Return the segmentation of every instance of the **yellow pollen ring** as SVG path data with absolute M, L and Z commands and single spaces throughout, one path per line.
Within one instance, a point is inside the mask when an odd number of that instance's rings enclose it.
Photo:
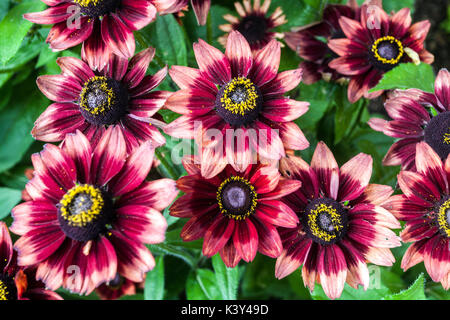
M 219 207 L 221 213 L 233 219 L 238 220 L 243 220 L 255 212 L 256 207 L 258 202 L 257 199 L 257 194 L 253 185 L 246 179 L 239 176 L 231 176 L 222 182 L 217 191 L 217 199 Z M 222 191 L 225 186 L 231 182 L 242 182 L 248 187 L 250 191 L 250 195 L 252 199 L 251 205 L 247 212 L 243 214 L 234 214 L 230 212 L 223 206 Z
M 102 0 L 74 0 L 74 2 L 82 7 L 87 7 L 91 5 L 95 5 L 94 6 L 98 5 L 99 2 L 102 2 Z
M 443 142 L 446 144 L 450 144 L 450 133 L 445 133 L 443 136 L 443 140 L 444 138 Z
M 447 200 L 440 206 L 437 218 L 437 222 L 441 230 L 450 238 L 450 226 L 447 220 L 447 210 L 450 210 L 450 200 Z
M 372 51 L 373 52 L 375 57 L 380 61 L 385 64 L 391 64 L 393 65 L 398 63 L 402 57 L 404 53 L 404 51 L 402 43 L 397 39 L 391 36 L 386 36 L 376 40 L 372 46 L 371 52 Z M 389 60 L 380 56 L 378 52 L 378 47 L 379 43 L 384 41 L 388 41 L 391 43 L 395 43 L 398 47 L 399 52 L 397 57 Z
M 308 226 L 312 234 L 318 238 L 328 242 L 336 238 L 337 234 L 329 233 L 323 230 L 320 227 L 318 223 L 319 215 L 324 213 L 329 215 L 330 217 L 335 231 L 342 231 L 343 227 L 340 214 L 338 213 L 336 209 L 331 206 L 327 206 L 326 204 L 321 203 L 320 205 L 316 205 L 315 208 L 308 213 Z
M 103 113 L 107 110 L 109 110 L 115 99 L 115 94 L 113 89 L 109 86 L 107 77 L 101 76 L 94 76 L 85 83 L 80 95 L 80 107 L 86 111 L 94 115 L 98 115 Z M 86 95 L 92 90 L 92 84 L 95 84 L 95 89 L 101 90 L 106 94 L 107 100 L 102 104 L 98 105 L 93 108 L 89 106 Z
M 60 213 L 63 218 L 67 221 L 70 226 L 79 227 L 84 227 L 89 223 L 96 219 L 101 215 L 104 204 L 104 200 L 102 194 L 100 190 L 90 185 L 77 185 L 68 191 L 60 201 Z M 90 209 L 82 211 L 74 215 L 70 212 L 69 208 L 73 201 L 79 194 L 85 194 L 89 196 L 92 203 Z
M 0 300 L 8 300 L 8 298 L 7 298 L 9 294 L 9 292 L 7 286 L 3 283 L 4 282 L 0 280 Z
M 226 86 L 224 91 L 223 96 L 220 101 L 223 107 L 227 110 L 235 114 L 245 115 L 246 112 L 254 109 L 257 105 L 258 94 L 257 94 L 255 86 L 252 81 L 246 78 L 242 77 L 232 78 L 231 82 Z M 232 99 L 231 95 L 239 88 L 245 88 L 245 93 L 246 99 L 237 103 Z

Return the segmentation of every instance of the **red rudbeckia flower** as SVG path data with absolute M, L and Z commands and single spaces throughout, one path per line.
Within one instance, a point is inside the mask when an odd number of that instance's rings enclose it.
M 103 283 L 114 280 L 117 273 L 135 282 L 143 281 L 146 272 L 154 268 L 155 260 L 144 244 L 160 243 L 164 240 L 167 223 L 160 211 L 170 204 L 177 194 L 174 180 L 164 179 L 149 182 L 144 181 L 151 167 L 154 150 L 148 141 L 127 157 L 125 140 L 120 129 L 116 127 L 110 127 L 100 140 L 94 150 L 85 136 L 79 131 L 75 134 L 69 134 L 61 148 L 47 144 L 42 152 L 33 155 L 32 160 L 35 171 L 33 179 L 28 182 L 26 189 L 33 200 L 19 205 L 12 210 L 13 222 L 11 230 L 22 237 L 14 244 L 18 254 L 18 265 L 23 266 L 37 265 L 37 279 L 42 280 L 48 288 L 55 289 L 61 286 L 76 293 L 87 294 Z
M 50 75 L 40 76 L 37 80 L 38 87 L 46 97 L 55 102 L 36 120 L 32 133 L 35 139 L 48 142 L 55 142 L 63 140 L 66 134 L 80 130 L 85 134 L 94 146 L 105 131 L 108 126 L 114 126 L 120 128 L 125 136 L 128 151 L 138 146 L 145 141 L 151 141 L 154 147 L 160 146 L 165 143 L 165 139 L 153 124 L 160 121 L 151 118 L 164 104 L 170 93 L 162 91 L 151 91 L 161 83 L 167 74 L 167 68 L 162 69 L 152 76 L 145 75 L 149 64 L 156 52 L 152 47 L 139 53 L 129 61 L 113 55 L 105 69 L 100 72 L 92 70 L 85 62 L 73 57 L 64 57 L 56 59 L 62 71 L 61 75 Z
M 55 292 L 44 289 L 43 283 L 35 280 L 35 269 L 24 269 L 17 266 L 16 261 L 16 253 L 13 249 L 13 244 L 5 222 L 0 222 L 0 300 L 62 300 L 62 298 Z
M 311 84 L 323 79 L 330 81 L 337 81 L 348 77 L 327 66 L 329 62 L 338 56 L 333 51 L 329 49 L 327 42 L 331 39 L 346 38 L 339 24 L 339 18 L 343 16 L 353 19 L 359 19 L 359 8 L 355 0 L 350 0 L 348 5 L 327 5 L 323 12 L 322 21 L 298 28 L 293 32 L 285 32 L 285 43 L 302 58 L 305 60 L 299 65 L 303 70 L 303 81 L 307 84 Z
M 126 59 L 132 57 L 135 51 L 135 42 L 133 31 L 141 29 L 147 25 L 155 19 L 157 11 L 164 11 L 177 0 L 41 0 L 51 7 L 44 11 L 25 14 L 24 18 L 34 23 L 41 24 L 54 24 L 46 40 L 54 51 L 62 51 L 83 43 L 82 56 L 95 56 L 97 59 L 95 67 L 101 70 L 108 61 L 109 55 L 113 53 Z
M 442 159 L 446 159 L 450 151 L 450 74 L 446 69 L 442 69 L 437 76 L 435 83 L 435 90 L 434 94 L 421 91 L 417 89 L 401 90 L 395 91 L 385 104 L 386 111 L 393 120 L 389 121 L 378 118 L 371 118 L 368 123 L 374 130 L 382 132 L 386 135 L 400 139 L 391 146 L 383 160 L 383 165 L 390 166 L 402 165 L 402 170 L 415 170 L 416 145 L 421 141 L 427 142 Z M 431 108 L 435 112 L 431 113 Z
M 285 149 L 302 150 L 310 145 L 300 129 L 293 121 L 305 113 L 308 109 L 309 103 L 286 98 L 282 94 L 295 88 L 300 83 L 302 75 L 301 69 L 285 71 L 277 74 L 280 61 L 280 44 L 275 40 L 270 41 L 264 48 L 253 54 L 247 41 L 238 31 L 232 31 L 229 36 L 225 54 L 201 40 L 194 45 L 194 51 L 200 70 L 182 66 L 173 66 L 169 72 L 171 77 L 181 89 L 168 98 L 165 107 L 183 115 L 164 128 L 165 133 L 178 138 L 195 139 L 202 149 L 202 174 L 208 178 L 217 175 L 227 164 L 231 164 L 237 171 L 244 172 L 250 163 L 254 162 L 252 158 L 256 152 L 264 159 L 277 160 L 285 154 Z M 215 141 L 210 137 L 216 133 Z
M 413 242 L 403 256 L 401 266 L 405 271 L 411 267 L 423 261 L 426 269 L 433 281 L 440 282 L 447 291 L 450 287 L 450 191 L 449 187 L 450 167 L 450 157 L 442 161 L 437 153 L 425 142 L 421 142 L 416 145 L 417 150 L 415 157 L 417 172 L 407 171 L 401 171 L 398 177 L 398 182 L 403 194 L 393 196 L 384 206 L 394 214 L 397 218 L 406 222 L 405 228 L 400 235 L 403 242 Z
M 410 11 L 407 7 L 389 17 L 379 5 L 365 5 L 361 6 L 360 22 L 343 16 L 338 20 L 346 39 L 331 39 L 327 45 L 340 56 L 329 63 L 329 66 L 338 72 L 351 77 L 348 89 L 348 98 L 350 102 L 355 102 L 363 96 L 370 99 L 377 97 L 382 94 L 382 90 L 370 93 L 369 90 L 377 85 L 384 73 L 401 63 L 413 61 L 418 64 L 420 61 L 431 64 L 434 60 L 433 55 L 424 49 L 424 42 L 430 27 L 429 21 L 422 21 L 412 25 Z
M 280 200 L 284 196 L 291 193 L 300 187 L 300 182 L 281 178 L 277 168 L 273 166 L 251 165 L 243 172 L 237 172 L 230 165 L 217 175 L 209 179 L 202 177 L 200 168 L 194 164 L 192 158 L 186 158 L 183 164 L 189 175 L 178 179 L 177 184 L 178 188 L 185 193 L 170 207 L 170 215 L 182 218 L 190 218 L 181 231 L 181 236 L 184 241 L 192 241 L 204 237 L 203 248 L 203 254 L 209 258 L 219 252 L 225 264 L 229 267 L 235 267 L 241 259 L 247 262 L 253 261 L 258 250 L 262 254 L 275 258 L 281 253 L 282 247 L 281 241 L 276 226 L 291 227 L 296 226 L 298 219 L 294 212 Z
M 199 25 L 205 25 L 207 20 L 208 15 L 211 5 L 211 0 L 191 0 L 190 2 L 196 16 L 197 21 Z M 175 0 L 173 4 L 163 11 L 164 14 L 171 13 L 177 13 L 183 10 L 188 6 L 189 0 Z
M 254 0 L 253 7 L 251 4 L 251 0 L 244 0 L 242 6 L 240 2 L 235 2 L 234 4 L 239 17 L 228 14 L 224 15 L 224 19 L 231 23 L 229 24 L 220 25 L 219 28 L 227 34 L 219 38 L 219 42 L 225 47 L 227 43 L 228 33 L 234 30 L 239 31 L 246 39 L 250 45 L 251 49 L 255 51 L 261 49 L 268 44 L 271 40 L 275 38 L 279 39 L 283 38 L 283 33 L 276 33 L 273 29 L 288 22 L 283 14 L 281 7 L 277 7 L 273 13 L 269 16 L 266 16 L 270 6 L 271 0 L 264 0 L 264 2 L 261 6 L 260 0 Z
M 367 290 L 369 283 L 369 273 L 366 262 L 370 262 L 378 265 L 391 266 L 395 260 L 389 248 L 400 246 L 400 240 L 390 228 L 400 228 L 400 224 L 390 212 L 380 206 L 389 198 L 393 191 L 389 186 L 369 184 L 372 171 L 372 157 L 361 153 L 339 168 L 333 155 L 324 143 L 320 142 L 315 150 L 310 166 L 302 159 L 294 156 L 282 159 L 280 169 L 284 176 L 302 181 L 302 188 L 285 197 L 285 202 L 299 215 L 299 224 L 294 228 L 280 228 L 280 235 L 283 241 L 284 251 L 276 261 L 275 276 L 280 279 L 292 273 L 303 264 L 302 275 L 304 284 L 313 292 L 316 279 L 319 280 L 327 296 L 333 299 L 340 297 L 346 282 L 356 289 L 360 284 Z

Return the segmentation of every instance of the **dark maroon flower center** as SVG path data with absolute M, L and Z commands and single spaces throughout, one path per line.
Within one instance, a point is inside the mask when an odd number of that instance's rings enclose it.
M 450 110 L 439 114 L 432 118 L 426 126 L 425 131 L 424 139 L 434 150 L 443 160 L 446 159 L 450 151 Z
M 114 216 L 112 197 L 105 191 L 91 185 L 81 184 L 75 186 L 66 193 L 57 205 L 58 209 L 58 220 L 63 231 L 69 238 L 79 241 L 87 241 L 95 239 L 101 234 L 106 232 L 109 226 L 113 222 Z
M 303 214 L 301 214 L 301 219 L 304 230 L 312 240 L 323 245 L 335 243 L 341 239 L 345 234 L 347 230 L 347 221 L 348 223 L 347 210 L 338 202 L 329 198 L 317 198 L 308 203 Z
M 95 18 L 103 16 L 115 11 L 121 4 L 121 0 L 73 0 L 75 4 L 77 4 L 80 8 L 81 13 L 87 16 Z
M 79 99 L 80 110 L 84 118 L 90 123 L 97 126 L 114 124 L 122 118 L 128 112 L 128 102 L 129 98 L 128 91 L 122 83 L 114 79 L 101 76 L 95 76 L 85 83 Z
M 240 32 L 246 39 L 250 45 L 255 44 L 265 39 L 266 33 L 268 26 L 267 20 L 264 16 L 255 14 L 244 17 L 236 27 L 236 30 Z
M 0 273 L 0 301 L 3 300 L 17 300 L 17 289 L 14 281 L 13 278 L 6 274 L 2 273 Z
M 398 65 L 400 61 L 404 54 L 404 50 L 401 41 L 391 36 L 386 36 L 376 40 L 373 44 L 370 53 L 371 60 L 374 66 L 379 69 L 383 71 L 388 71 Z
M 241 127 L 250 124 L 256 120 L 263 105 L 262 95 L 258 87 L 249 79 L 241 77 L 237 77 L 232 79 L 229 83 L 223 86 L 220 90 L 216 98 L 215 107 L 216 112 L 220 116 L 229 124 L 234 127 Z
M 221 213 L 226 215 L 231 218 L 238 220 L 244 219 L 254 213 L 257 203 L 257 194 L 253 186 L 248 180 L 238 176 L 232 176 L 223 182 L 218 189 L 217 194 L 217 199 Z
M 450 238 L 450 197 L 448 196 L 444 198 L 435 206 L 434 210 L 431 214 L 432 217 L 434 222 L 438 229 L 441 235 L 446 238 Z

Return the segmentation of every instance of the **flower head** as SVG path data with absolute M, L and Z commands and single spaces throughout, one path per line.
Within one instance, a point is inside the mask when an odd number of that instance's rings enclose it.
M 450 74 L 446 69 L 442 69 L 437 76 L 435 83 L 435 90 L 434 94 L 421 91 L 417 89 L 399 90 L 395 91 L 385 103 L 385 108 L 387 112 L 392 119 L 391 121 L 375 118 L 370 119 L 369 124 L 374 130 L 382 132 L 386 135 L 400 139 L 391 146 L 383 160 L 383 164 L 389 166 L 401 165 L 403 170 L 415 170 L 416 146 L 420 141 L 424 141 L 428 143 L 440 157 L 441 159 L 445 160 L 450 152 Z
M 372 157 L 361 153 L 339 168 L 333 155 L 324 143 L 320 142 L 315 150 L 310 167 L 302 158 L 291 156 L 281 160 L 280 169 L 284 176 L 301 181 L 303 186 L 295 192 L 286 196 L 284 201 L 295 211 L 299 218 L 299 224 L 293 228 L 279 228 L 284 250 L 276 262 L 275 274 L 277 278 L 282 278 L 290 274 L 302 265 L 303 282 L 310 290 L 314 290 L 315 279 L 319 279 L 327 296 L 334 300 L 340 296 L 346 282 L 355 289 L 361 284 L 366 290 L 369 284 L 369 273 L 366 262 L 387 266 L 391 266 L 395 260 L 389 248 L 400 246 L 400 241 L 391 228 L 400 228 L 400 225 L 393 215 L 381 206 L 393 192 L 392 187 L 381 185 L 369 184 L 372 171 Z
M 281 53 L 279 41 L 272 40 L 262 49 L 252 54 L 250 46 L 243 36 L 237 31 L 232 31 L 229 36 L 225 54 L 201 40 L 194 45 L 194 51 L 200 70 L 181 66 L 173 66 L 169 72 L 171 77 L 181 89 L 168 98 L 165 107 L 183 115 L 163 128 L 166 133 L 178 138 L 195 139 L 202 147 L 202 174 L 208 178 L 216 175 L 229 163 L 238 171 L 243 172 L 252 161 L 253 155 L 257 153 L 263 158 L 277 160 L 285 154 L 284 149 L 304 150 L 309 144 L 302 132 L 293 121 L 308 110 L 309 103 L 283 97 L 284 93 L 293 89 L 300 83 L 302 75 L 301 69 L 291 70 L 277 73 Z M 216 140 L 210 138 L 214 133 Z
M 344 39 L 332 39 L 327 44 L 339 57 L 330 62 L 329 66 L 341 74 L 349 76 L 348 98 L 350 102 L 355 102 L 363 96 L 367 98 L 372 99 L 381 95 L 384 91 L 369 92 L 369 90 L 377 85 L 383 74 L 401 63 L 410 62 L 421 63 L 419 62 L 432 63 L 435 57 L 424 49 L 424 42 L 430 27 L 429 21 L 422 21 L 411 25 L 410 9 L 405 8 L 391 16 L 387 15 L 380 6 L 366 4 L 361 7 L 360 21 L 343 16 L 339 20 L 340 27 L 345 35 Z
M 51 0 L 41 0 L 50 6 L 46 11 L 25 14 L 24 18 L 34 23 L 41 24 L 54 24 L 46 40 L 54 51 L 62 51 L 82 43 L 82 56 L 92 55 L 96 57 L 96 64 L 92 66 L 100 70 L 105 66 L 111 52 L 126 59 L 133 56 L 135 49 L 135 43 L 133 32 L 143 28 L 155 19 L 157 11 L 165 10 L 167 6 L 172 5 L 175 0 Z
M 23 266 L 37 265 L 37 279 L 42 280 L 48 288 L 55 289 L 61 286 L 80 294 L 89 293 L 101 284 L 113 280 L 118 274 L 134 282 L 142 281 L 146 272 L 154 267 L 154 258 L 144 244 L 161 243 L 164 239 L 167 222 L 159 211 L 170 204 L 176 196 L 175 182 L 169 179 L 164 179 L 148 182 L 144 180 L 151 168 L 154 151 L 149 141 L 143 144 L 127 157 L 125 140 L 119 127 L 110 127 L 102 137 L 96 147 L 92 148 L 87 138 L 79 130 L 74 134 L 69 134 L 61 148 L 49 144 L 45 145 L 43 151 L 31 157 L 35 171 L 33 179 L 28 182 L 26 189 L 33 200 L 16 206 L 11 213 L 14 219 L 11 230 L 22 237 L 14 244 L 18 254 L 18 265 Z
M 63 140 L 66 134 L 80 130 L 86 135 L 93 145 L 97 143 L 101 136 L 109 126 L 115 126 L 121 129 L 126 139 L 128 152 L 146 141 L 151 141 L 155 147 L 165 144 L 165 139 L 155 126 L 159 121 L 152 118 L 164 104 L 170 92 L 151 91 L 160 84 L 167 74 L 167 68 L 162 69 L 153 75 L 145 75 L 149 64 L 156 52 L 152 47 L 139 53 L 129 61 L 120 57 L 112 55 L 110 61 L 102 71 L 95 71 L 90 68 L 87 63 L 76 58 L 70 57 L 57 58 L 57 62 L 62 70 L 61 75 L 50 75 L 40 76 L 37 80 L 37 85 L 44 95 L 55 102 L 47 108 L 36 121 L 32 133 L 33 137 L 40 141 L 54 142 Z
M 0 222 L 0 300 L 63 300 L 57 293 L 45 289 L 43 283 L 35 280 L 35 269 L 31 268 L 25 269 L 18 266 L 16 262 L 16 253 L 13 249 L 13 244 L 7 227 L 4 222 Z
M 269 16 L 267 14 L 270 6 L 271 0 L 264 0 L 264 2 L 261 6 L 260 0 L 255 0 L 252 7 L 251 0 L 244 0 L 243 5 L 239 2 L 235 2 L 235 7 L 239 17 L 228 14 L 223 17 L 230 23 L 219 26 L 219 28 L 227 34 L 219 38 L 219 42 L 225 47 L 227 43 L 228 33 L 234 30 L 239 31 L 247 40 L 252 50 L 258 50 L 262 48 L 273 39 L 276 38 L 281 39 L 284 34 L 275 32 L 273 29 L 287 22 L 280 6 Z
M 449 189 L 450 163 L 450 157 L 442 161 L 437 153 L 425 142 L 421 142 L 416 145 L 415 163 L 416 161 L 417 172 L 409 171 L 401 171 L 398 177 L 398 183 L 403 194 L 393 196 L 390 200 L 385 203 L 384 207 L 391 211 L 397 218 L 406 222 L 405 227 L 400 234 L 402 241 L 412 243 L 405 252 L 402 261 L 401 266 L 405 271 L 411 267 L 423 261 L 426 269 L 433 281 L 440 282 L 447 291 L 450 287 L 450 193 Z
M 203 254 L 209 258 L 219 252 L 225 264 L 229 267 L 235 267 L 241 259 L 248 262 L 252 261 L 258 251 L 263 254 L 275 258 L 280 254 L 282 249 L 280 238 L 276 226 L 293 227 L 297 224 L 298 219 L 294 212 L 280 200 L 284 196 L 291 193 L 300 187 L 300 182 L 281 178 L 276 167 L 257 165 L 251 165 L 242 173 L 235 171 L 231 166 L 227 166 L 224 170 L 217 175 L 209 179 L 202 177 L 200 168 L 193 163 L 194 159 L 188 158 L 183 161 L 189 175 L 179 179 L 176 186 L 186 194 L 174 202 L 170 209 L 170 215 L 190 219 L 182 229 L 181 236 L 184 241 L 192 241 L 204 237 L 203 248 Z
M 327 42 L 332 39 L 337 39 L 344 38 L 345 36 L 339 24 L 339 17 L 344 16 L 353 19 L 358 19 L 359 15 L 359 8 L 355 1 L 350 0 L 348 5 L 339 5 L 331 4 L 326 6 L 323 12 L 322 21 L 298 28 L 294 32 L 285 32 L 285 41 L 288 46 L 298 54 L 301 58 L 306 59 L 300 65 L 304 72 L 303 77 L 303 81 L 307 84 L 311 84 L 318 81 L 323 78 L 327 80 L 336 81 L 346 78 L 346 76 L 329 67 L 329 62 L 338 56 L 333 51 L 328 48 Z

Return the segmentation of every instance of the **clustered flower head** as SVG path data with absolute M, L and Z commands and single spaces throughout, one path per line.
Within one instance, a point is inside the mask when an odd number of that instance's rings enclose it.
M 300 158 L 293 156 L 281 160 L 280 169 L 284 176 L 302 182 L 302 186 L 295 192 L 285 197 L 285 202 L 299 215 L 299 223 L 293 228 L 281 228 L 280 233 L 283 243 L 283 252 L 277 260 L 275 274 L 277 278 L 284 278 L 302 265 L 302 275 L 304 284 L 312 290 L 318 278 L 327 296 L 333 299 L 338 298 L 343 291 L 345 282 L 356 289 L 361 284 L 365 290 L 369 285 L 369 272 L 365 262 L 386 266 L 391 266 L 395 260 L 389 248 L 400 246 L 400 240 L 391 229 L 400 228 L 400 224 L 392 214 L 381 206 L 393 192 L 392 187 L 368 183 L 372 173 L 372 158 L 366 154 L 359 154 L 339 168 L 334 156 L 323 142 L 318 143 L 310 165 Z
M 287 22 L 281 7 L 270 11 L 271 0 L 246 0 L 234 4 L 239 17 L 226 15 L 228 23 L 219 27 L 227 33 L 218 40 L 225 46 L 225 53 L 201 39 L 192 46 L 198 68 L 172 65 L 168 73 L 180 90 L 173 92 L 158 90 L 168 71 L 167 66 L 151 76 L 147 70 L 156 52 L 150 47 L 136 54 L 133 32 L 151 23 L 157 15 L 177 13 L 187 9 L 188 0 L 41 0 L 49 6 L 45 11 L 25 14 L 25 19 L 38 24 L 53 24 L 47 39 L 51 49 L 58 52 L 81 44 L 81 58 L 61 57 L 56 60 L 62 74 L 39 76 L 37 84 L 42 93 L 53 102 L 37 119 L 31 133 L 36 140 L 60 144 L 46 144 L 41 152 L 32 155 L 33 173 L 25 187 L 24 201 L 12 210 L 13 222 L 9 229 L 20 238 L 13 244 L 6 224 L 0 221 L 0 300 L 33 299 L 62 299 L 54 291 L 62 287 L 78 294 L 89 294 L 95 290 L 102 299 L 115 299 L 126 294 L 135 294 L 156 262 L 147 245 L 163 243 L 168 224 L 162 213 L 167 208 L 172 219 L 177 218 L 184 224 L 180 236 L 185 242 L 203 239 L 202 252 L 207 258 L 219 254 L 225 265 L 232 268 L 243 262 L 251 263 L 258 252 L 275 260 L 275 278 L 282 279 L 301 267 L 304 285 L 312 290 L 318 282 L 331 300 L 340 297 L 346 283 L 354 288 L 369 286 L 368 263 L 390 267 L 396 261 L 390 249 L 401 245 L 401 241 L 412 243 L 401 260 L 404 271 L 422 261 L 433 281 L 440 282 L 446 291 L 450 286 L 450 73 L 445 69 L 439 71 L 433 94 L 414 89 L 390 92 L 384 108 L 393 120 L 370 119 L 369 126 L 399 140 L 394 143 L 383 161 L 383 165 L 402 165 L 398 183 L 402 193 L 392 196 L 394 190 L 389 186 L 370 183 L 373 161 L 370 155 L 360 153 L 341 166 L 324 142 L 318 142 L 310 164 L 293 153 L 309 147 L 309 142 L 295 121 L 315 105 L 286 95 L 304 80 L 308 84 L 324 79 L 342 83 L 348 80 L 348 98 L 350 102 L 380 96 L 383 91 L 369 92 L 386 72 L 405 62 L 432 63 L 434 58 L 423 46 L 430 25 L 427 20 L 412 25 L 409 8 L 390 15 L 383 11 L 380 1 L 372 1 L 359 7 L 354 0 L 345 5 L 328 5 L 323 12 L 322 21 L 282 34 L 276 29 Z M 165 178 L 148 180 L 156 149 L 167 142 L 159 129 L 173 137 L 193 140 L 199 147 L 197 154 L 184 157 L 182 163 L 187 174 L 176 181 Z M 282 40 L 304 60 L 297 69 L 279 72 Z M 206 24 L 212 1 L 190 0 L 199 24 Z M 158 111 L 166 109 L 182 116 L 167 124 Z M 407 222 L 399 237 L 393 230 L 402 228 L 397 219 Z
M 165 133 L 177 138 L 194 139 L 203 147 L 201 162 L 202 175 L 209 178 L 214 176 L 229 164 L 237 171 L 244 172 L 256 154 L 265 159 L 277 160 L 285 155 L 285 149 L 302 150 L 310 146 L 299 127 L 293 122 L 308 110 L 309 103 L 283 97 L 284 93 L 293 89 L 300 83 L 302 76 L 302 69 L 289 70 L 278 73 L 281 51 L 279 42 L 272 40 L 259 51 L 253 53 L 247 40 L 237 31 L 232 31 L 228 38 L 225 54 L 202 40 L 194 44 L 194 51 L 199 69 L 173 65 L 168 74 L 181 89 L 168 98 L 165 107 L 183 115 L 164 128 Z M 211 139 L 210 129 L 215 129 L 220 133 L 216 140 Z M 239 143 L 234 143 L 235 138 Z

